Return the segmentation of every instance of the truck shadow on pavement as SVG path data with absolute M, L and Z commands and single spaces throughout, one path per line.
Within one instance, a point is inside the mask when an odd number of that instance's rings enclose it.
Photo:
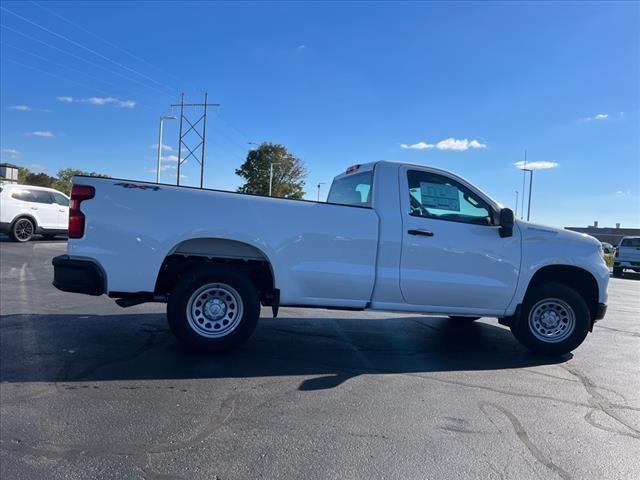
M 425 375 L 433 372 L 511 369 L 566 362 L 572 355 L 554 357 L 533 355 L 519 345 L 506 328 L 482 321 L 470 324 L 456 323 L 444 318 L 422 316 L 384 319 L 358 318 L 262 318 L 253 336 L 238 350 L 218 355 L 194 355 L 182 349 L 167 328 L 165 315 L 159 314 L 101 315 L 92 316 L 66 315 L 23 315 L 6 315 L 0 318 L 0 381 L 5 382 L 80 382 L 267 377 L 276 376 L 310 376 L 299 385 L 299 390 L 319 390 L 333 388 L 358 375 L 393 374 Z

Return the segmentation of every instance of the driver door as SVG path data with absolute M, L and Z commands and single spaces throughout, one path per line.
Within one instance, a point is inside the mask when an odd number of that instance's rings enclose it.
M 502 314 L 510 302 L 516 288 L 519 274 L 521 250 L 519 230 L 514 228 L 512 237 L 503 238 L 499 237 L 499 227 L 493 221 L 498 216 L 494 207 L 470 186 L 455 178 L 431 170 L 408 167 L 401 171 L 401 212 L 403 223 L 401 269 L 401 290 L 406 303 L 427 306 L 434 312 L 473 312 L 487 314 Z

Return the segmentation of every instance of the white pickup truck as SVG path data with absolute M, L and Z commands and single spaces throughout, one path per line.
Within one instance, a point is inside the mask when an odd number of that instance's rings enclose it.
M 124 307 L 148 301 L 167 302 L 168 325 L 179 340 L 194 350 L 224 351 L 245 341 L 256 327 L 261 305 L 271 306 L 275 316 L 280 306 L 401 311 L 447 315 L 454 321 L 471 321 L 481 317 L 495 317 L 510 328 L 519 341 L 533 351 L 554 354 L 569 352 L 579 346 L 606 310 L 609 273 L 599 241 L 583 234 L 514 220 L 514 213 L 457 175 L 436 168 L 383 161 L 353 166 L 333 180 L 327 202 L 299 201 L 134 181 L 75 176 L 70 205 L 68 254 L 54 258 L 54 284 L 59 290 L 96 295 L 107 294 Z

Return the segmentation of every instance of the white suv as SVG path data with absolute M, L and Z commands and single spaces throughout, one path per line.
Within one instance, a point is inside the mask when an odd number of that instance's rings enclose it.
M 2 184 L 0 188 L 0 233 L 7 233 L 14 241 L 25 242 L 30 240 L 34 234 L 43 234 L 47 239 L 59 234 L 66 234 L 68 230 L 68 221 L 69 199 L 66 195 L 54 189 L 43 187 L 13 184 Z

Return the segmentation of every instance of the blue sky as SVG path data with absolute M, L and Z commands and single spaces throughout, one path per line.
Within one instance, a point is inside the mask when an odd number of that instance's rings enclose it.
M 241 182 L 232 172 L 243 160 L 250 142 L 270 141 L 284 144 L 305 161 L 309 170 L 307 197 L 315 199 L 317 182 L 327 182 L 351 164 L 386 159 L 427 164 L 449 169 L 470 180 L 503 204 L 514 207 L 516 190 L 522 191 L 522 174 L 514 165 L 527 149 L 529 161 L 547 162 L 534 175 L 532 220 L 560 226 L 584 226 L 598 219 L 601 225 L 640 226 L 640 4 L 634 2 L 570 3 L 364 3 L 36 2 L 2 2 L 0 111 L 2 160 L 55 174 L 59 168 L 71 166 L 139 180 L 155 180 L 155 150 L 159 115 L 169 113 L 183 90 L 188 101 L 201 101 L 204 90 L 222 107 L 208 116 L 206 187 L 234 190 Z M 178 122 L 165 122 L 166 166 L 174 166 Z M 187 163 L 183 183 L 195 185 L 200 177 L 195 165 Z M 175 180 L 175 168 L 161 171 L 163 181 Z

